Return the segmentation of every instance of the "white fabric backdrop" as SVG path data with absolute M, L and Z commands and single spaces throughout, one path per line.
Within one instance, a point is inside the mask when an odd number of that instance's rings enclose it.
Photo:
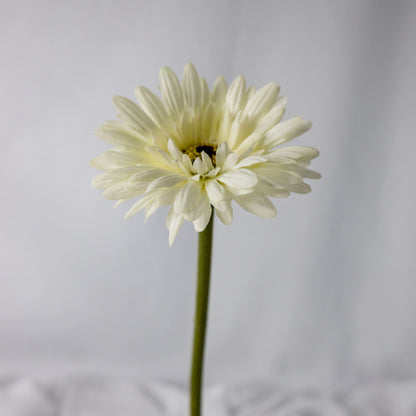
M 416 147 L 414 131 L 416 58 L 414 54 L 416 3 L 412 1 L 190 1 L 8 1 L 2 0 L 0 20 L 2 137 L 0 159 L 3 201 L 1 205 L 0 376 L 55 377 L 67 374 L 101 373 L 146 380 L 162 378 L 186 383 L 191 342 L 195 280 L 196 235 L 190 225 L 183 227 L 173 247 L 169 249 L 164 210 L 145 223 L 142 213 L 124 222 L 124 206 L 116 209 L 89 185 L 96 172 L 88 162 L 107 147 L 91 134 L 104 120 L 116 117 L 110 100 L 115 93 L 132 98 L 135 85 L 157 88 L 157 69 L 166 64 L 179 73 L 189 60 L 210 83 L 221 73 L 229 80 L 240 74 L 257 87 L 274 80 L 289 99 L 286 118 L 299 115 L 314 122 L 312 130 L 297 140 L 297 144 L 316 146 L 322 154 L 312 165 L 324 178 L 312 183 L 312 194 L 275 201 L 280 215 L 272 220 L 261 220 L 236 207 L 233 225 L 215 224 L 213 277 L 206 366 L 206 383 L 277 382 L 281 385 L 319 389 L 407 379 L 416 375 L 415 228 L 414 163 Z

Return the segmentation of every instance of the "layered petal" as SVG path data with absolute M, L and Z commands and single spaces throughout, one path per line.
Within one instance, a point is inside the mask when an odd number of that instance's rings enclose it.
M 148 136 L 156 127 L 152 121 L 139 106 L 130 100 L 124 97 L 118 96 L 113 97 L 113 103 L 116 108 L 119 112 L 120 118 L 127 122 L 129 126 L 136 130 L 144 136 Z
M 200 77 L 192 64 L 186 64 L 181 81 L 170 68 L 164 67 L 159 71 L 160 96 L 141 85 L 134 90 L 139 105 L 125 97 L 115 96 L 113 101 L 121 120 L 105 122 L 95 133 L 98 137 L 113 147 L 92 160 L 91 165 L 104 172 L 94 178 L 93 186 L 103 190 L 103 197 L 118 201 L 117 205 L 138 198 L 127 212 L 124 218 L 129 218 L 144 208 L 146 219 L 161 206 L 170 206 L 167 222 L 170 245 L 174 241 L 183 222 L 190 221 L 198 233 L 206 228 L 213 211 L 224 224 L 231 224 L 233 217 L 233 200 L 245 210 L 263 218 L 272 218 L 278 212 L 269 198 L 285 198 L 293 192 L 302 194 L 310 192 L 310 185 L 304 179 L 318 179 L 320 174 L 309 168 L 310 162 L 320 154 L 315 148 L 301 146 L 279 147 L 307 131 L 312 124 L 298 116 L 282 122 L 287 101 L 286 97 L 278 97 L 280 87 L 272 82 L 258 89 L 253 86 L 247 88 L 245 78 L 240 76 L 233 80 L 229 87 L 222 75 L 216 79 L 211 91 L 205 79 Z
M 236 197 L 234 198 L 240 206 L 249 212 L 253 213 L 255 215 L 265 219 L 272 218 L 277 215 L 277 210 L 271 201 L 260 191 L 257 191 L 252 193 Z
M 165 67 L 160 70 L 159 76 L 161 91 L 165 106 L 169 115 L 174 117 L 179 118 L 182 113 L 184 109 L 184 100 L 183 95 L 182 88 L 178 79 L 174 72 L 168 67 Z

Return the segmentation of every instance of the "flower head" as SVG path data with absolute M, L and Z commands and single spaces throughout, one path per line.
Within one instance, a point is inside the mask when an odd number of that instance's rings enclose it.
M 278 97 L 279 85 L 271 83 L 257 90 L 254 86 L 247 88 L 243 77 L 239 76 L 228 86 L 223 77 L 218 77 L 210 91 L 205 79 L 200 77 L 192 64 L 186 64 L 181 83 L 172 70 L 166 67 L 160 70 L 161 99 L 145 87 L 137 87 L 134 93 L 141 106 L 126 98 L 117 95 L 113 101 L 121 121 L 108 121 L 96 131 L 96 135 L 114 147 L 92 160 L 91 165 L 104 172 L 93 179 L 93 186 L 104 190 L 104 198 L 123 202 L 141 196 L 126 213 L 125 218 L 131 217 L 144 207 L 147 218 L 161 206 L 171 206 L 167 219 L 169 231 L 169 243 L 172 244 L 184 220 L 193 222 L 196 231 L 203 231 L 207 225 L 214 207 L 218 217 L 225 224 L 231 224 L 233 216 L 232 201 L 236 201 L 241 207 L 262 218 L 271 218 L 278 212 L 268 197 L 281 198 L 289 196 L 290 192 L 303 193 L 311 192 L 310 186 L 303 182 L 304 178 L 320 178 L 319 174 L 307 168 L 311 160 L 319 155 L 315 148 L 301 146 L 277 147 L 293 139 L 311 128 L 311 122 L 296 117 L 280 122 L 285 111 L 286 97 Z

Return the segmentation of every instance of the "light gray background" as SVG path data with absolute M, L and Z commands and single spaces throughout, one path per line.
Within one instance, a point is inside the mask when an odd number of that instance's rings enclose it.
M 166 64 L 179 73 L 189 60 L 210 83 L 221 73 L 230 81 L 240 74 L 257 87 L 274 80 L 289 99 L 286 118 L 297 115 L 313 120 L 313 128 L 295 143 L 320 148 L 321 156 L 311 165 L 324 176 L 312 184 L 312 194 L 277 201 L 278 218 L 264 221 L 236 207 L 234 223 L 228 227 L 216 222 L 212 290 L 205 380 L 209 383 L 275 382 L 317 388 L 336 385 L 353 385 L 374 380 L 402 380 L 416 375 L 415 185 L 415 26 L 416 3 L 412 1 L 165 1 L 2 1 L 0 21 L 1 75 L 0 113 L 2 117 L 0 165 L 1 184 L 0 377 L 12 374 L 34 377 L 75 373 L 106 374 L 150 380 L 161 378 L 186 382 L 191 343 L 195 282 L 196 235 L 189 224 L 183 227 L 173 247 L 169 248 L 164 209 L 145 223 L 142 212 L 126 222 L 122 218 L 127 207 L 115 208 L 89 185 L 96 172 L 88 162 L 107 147 L 91 133 L 106 119 L 116 118 L 111 99 L 116 93 L 133 99 L 133 87 L 143 85 L 157 90 L 157 70 Z

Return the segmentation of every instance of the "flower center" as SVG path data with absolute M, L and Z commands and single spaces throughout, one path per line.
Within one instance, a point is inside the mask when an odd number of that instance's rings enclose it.
M 214 166 L 216 165 L 216 157 L 217 145 L 207 144 L 202 144 L 198 145 L 193 145 L 189 146 L 186 150 L 182 151 L 190 157 L 192 164 L 196 159 L 196 158 L 200 157 L 202 152 L 205 152 L 210 158 Z

